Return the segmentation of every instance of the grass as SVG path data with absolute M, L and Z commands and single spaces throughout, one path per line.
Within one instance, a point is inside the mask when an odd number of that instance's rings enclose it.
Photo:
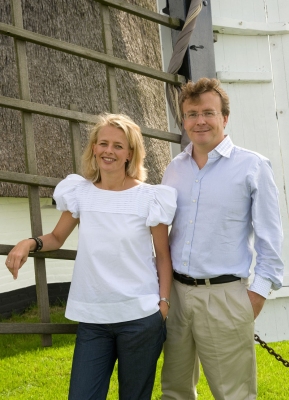
M 50 400 L 63 400 L 67 398 L 71 361 L 74 345 L 75 335 L 53 335 L 53 346 L 48 348 L 42 348 L 39 335 L 3 334 L 0 337 L 0 399 L 21 400 L 35 399 Z M 289 400 L 289 369 L 285 367 L 260 346 L 256 345 L 258 368 L 258 400 Z M 6 322 L 38 322 L 37 309 L 34 307 L 21 316 L 15 315 Z M 199 400 L 213 400 L 205 378 L 202 373 L 198 386 Z M 285 359 L 289 361 L 289 341 L 270 343 L 270 346 Z M 118 400 L 117 368 L 117 364 L 111 380 L 108 400 Z M 159 400 L 161 395 L 160 384 L 160 375 L 163 358 L 159 358 L 156 380 L 152 400 Z M 52 307 L 51 312 L 51 322 L 67 322 L 64 317 L 64 307 Z

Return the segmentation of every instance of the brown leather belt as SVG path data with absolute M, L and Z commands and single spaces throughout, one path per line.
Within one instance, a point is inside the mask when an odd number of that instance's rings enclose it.
M 202 285 L 206 285 L 206 280 L 204 279 L 197 279 L 181 274 L 180 274 L 175 271 L 173 273 L 174 279 L 184 284 L 195 286 Z M 239 277 L 237 277 L 233 275 L 222 275 L 217 277 L 208 279 L 208 280 L 211 284 L 218 284 L 231 282 L 236 281 L 242 279 Z

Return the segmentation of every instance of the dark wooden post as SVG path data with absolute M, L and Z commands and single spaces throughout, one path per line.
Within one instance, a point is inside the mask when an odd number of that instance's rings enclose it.
M 197 18 L 196 26 L 193 32 L 190 40 L 189 47 L 184 58 L 183 64 L 178 74 L 184 75 L 187 79 L 195 81 L 202 77 L 209 77 L 211 78 L 216 77 L 215 61 L 214 54 L 214 42 L 212 25 L 211 4 L 211 0 L 202 1 L 203 5 L 201 11 Z M 179 18 L 184 21 L 186 17 L 190 4 L 190 0 L 168 0 L 168 11 L 170 16 L 174 18 Z M 174 46 L 178 36 L 178 31 L 172 29 L 172 41 Z
M 45 263 L 45 259 L 34 258 L 34 264 L 36 284 L 37 299 L 41 322 L 50 323 L 49 301 Z M 28 112 L 21 112 L 22 116 L 22 129 L 24 137 L 26 164 L 26 173 L 30 174 L 37 175 L 37 168 L 35 144 L 32 120 L 32 114 Z M 19 86 L 20 98 L 21 100 L 31 101 L 30 95 L 28 71 L 26 51 L 26 44 L 24 40 L 14 39 Z M 42 235 L 42 226 L 40 205 L 39 190 L 39 186 L 28 186 L 28 192 L 30 212 L 31 228 L 32 236 L 38 236 Z M 21 4 L 21 0 L 11 0 L 12 16 L 14 26 L 23 28 L 23 21 Z M 52 336 L 49 334 L 42 334 L 42 345 L 47 347 L 52 345 Z
M 81 155 L 82 153 L 81 138 L 79 122 L 69 120 L 71 144 L 72 152 L 73 169 L 74 173 L 80 174 L 81 172 Z M 78 111 L 77 106 L 74 104 L 70 104 L 69 109 L 74 111 Z
M 211 0 L 207 0 L 202 2 L 203 3 L 201 12 L 197 17 L 196 25 L 191 37 L 187 51 L 184 58 L 183 63 L 178 73 L 185 76 L 187 80 L 197 81 L 200 77 L 207 77 L 212 78 L 216 77 L 214 50 L 214 41 L 212 25 L 211 4 Z M 170 17 L 177 18 L 185 21 L 190 5 L 190 0 L 168 0 L 166 11 L 169 13 Z M 181 148 L 183 149 L 190 141 L 186 133 L 183 133 L 181 141 Z M 178 36 L 178 31 L 171 29 L 173 48 Z
M 108 6 L 99 4 L 101 16 L 102 26 L 102 34 L 103 40 L 104 50 L 107 55 L 113 56 L 113 45 L 112 40 L 110 18 L 110 14 Z M 119 112 L 119 108 L 117 90 L 117 85 L 116 81 L 115 68 L 106 64 L 106 71 L 108 91 L 110 107 L 110 111 L 115 114 Z

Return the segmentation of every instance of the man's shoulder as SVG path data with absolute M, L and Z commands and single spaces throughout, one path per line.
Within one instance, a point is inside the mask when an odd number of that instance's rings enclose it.
M 245 159 L 243 160 L 250 160 L 255 161 L 260 163 L 263 162 L 269 162 L 269 159 L 265 156 L 255 151 L 249 149 L 234 145 L 233 152 L 235 155 L 241 157 Z
M 168 166 L 172 166 L 180 164 L 189 160 L 190 156 L 184 149 L 183 151 L 176 156 L 172 159 Z
M 189 169 L 190 158 L 189 154 L 183 151 L 179 154 L 172 160 L 171 161 L 166 168 L 163 176 L 162 183 L 163 184 L 171 186 L 176 187 L 177 183 L 181 181 L 184 175 L 186 175 L 190 168 Z

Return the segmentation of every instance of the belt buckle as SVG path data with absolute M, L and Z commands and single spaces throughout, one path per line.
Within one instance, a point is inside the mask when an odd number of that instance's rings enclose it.
M 193 279 L 195 287 L 196 286 L 197 287 L 198 286 L 197 283 L 197 279 L 190 277 L 192 276 L 186 275 L 184 275 L 188 278 Z

